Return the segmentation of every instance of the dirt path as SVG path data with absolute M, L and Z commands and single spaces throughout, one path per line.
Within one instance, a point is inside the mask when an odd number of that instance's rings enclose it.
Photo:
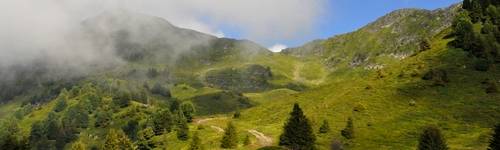
M 221 128 L 217 126 L 212 125 L 210 126 L 220 132 L 224 132 L 224 129 Z
M 221 118 L 206 118 L 198 119 L 193 121 L 195 125 L 196 124 L 200 124 L 208 121 L 215 120 L 228 119 L 225 117 Z
M 253 134 L 257 138 L 259 143 L 264 146 L 269 146 L 273 144 L 274 140 L 274 138 L 267 136 L 264 134 L 255 130 L 248 130 L 249 133 Z

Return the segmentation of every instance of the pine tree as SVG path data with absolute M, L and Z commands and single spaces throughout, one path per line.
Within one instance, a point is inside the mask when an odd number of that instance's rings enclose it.
M 119 149 L 122 150 L 134 150 L 134 147 L 131 140 L 128 137 L 122 130 L 117 130 L 117 135 L 119 143 Z
M 418 47 L 419 45 L 419 51 L 422 52 L 420 51 L 425 51 L 431 49 L 431 43 L 429 39 L 426 34 L 424 34 L 420 37 Z
M 85 95 L 87 96 L 86 97 L 90 102 L 91 110 L 95 110 L 102 105 L 102 101 L 101 96 L 100 98 L 97 94 L 93 93 L 89 93 Z
M 246 135 L 245 140 L 244 138 L 243 144 L 246 146 L 251 144 L 250 138 L 249 135 Z
M 348 139 L 354 139 L 355 137 L 355 132 L 352 118 L 350 117 L 349 116 L 346 127 L 342 130 L 341 131 L 341 135 Z
M 178 132 L 177 130 L 177 138 L 181 140 L 185 141 L 189 139 L 189 129 L 186 118 L 185 118 L 183 114 L 182 110 L 183 109 L 179 110 L 178 114 L 179 122 L 178 127 L 180 128 Z
M 131 95 L 129 91 L 123 90 L 119 90 L 121 91 L 116 92 L 113 97 L 112 99 L 114 104 L 118 106 L 120 106 L 120 108 L 123 108 L 129 106 L 131 103 Z
M 79 95 L 80 97 L 81 92 L 78 86 L 73 86 L 70 92 L 69 98 L 77 98 L 78 100 Z
M 472 6 L 471 5 L 471 0 L 464 0 L 463 3 L 462 8 L 468 10 L 470 10 Z
M 203 144 L 201 143 L 201 139 L 199 137 L 198 131 L 195 131 L 194 135 L 193 136 L 192 141 L 188 149 L 189 150 L 205 150 L 205 148 Z
M 164 127 L 163 134 L 164 132 L 163 136 L 162 141 L 163 139 L 162 144 L 162 148 L 163 150 L 167 150 L 168 148 L 168 133 Z
M 237 146 L 238 141 L 237 136 L 237 130 L 232 121 L 229 121 L 225 130 L 221 143 L 221 148 L 230 149 L 236 148 Z
M 20 149 L 19 143 L 16 138 L 16 137 L 11 134 L 8 134 L 7 137 L 3 137 L 3 138 L 1 142 L 0 147 L 4 150 L 16 150 Z
M 54 111 L 57 112 L 59 112 L 65 109 L 67 105 L 67 96 L 65 94 L 61 93 L 58 97 L 56 101 L 56 103 L 54 107 Z
M 493 131 L 494 129 L 494 134 L 493 134 L 491 139 L 490 140 L 489 148 L 487 149 L 492 150 L 500 150 L 500 124 L 498 124 L 494 127 Z
M 146 129 L 139 131 L 138 135 L 137 136 L 137 143 L 138 149 L 144 150 L 148 150 L 154 148 L 154 144 L 152 140 L 152 139 L 154 136 L 155 135 L 153 129 L 151 127 L 147 127 Z M 168 135 L 166 134 L 165 134 L 163 135 Z M 165 138 L 164 140 L 166 140 Z
M 141 103 L 149 105 L 149 103 L 148 94 L 146 93 L 148 93 L 146 89 L 144 87 L 141 91 L 140 95 Z
M 237 107 L 237 108 L 234 114 L 233 113 L 233 118 L 239 118 L 241 115 L 241 110 L 240 112 L 239 107 Z
M 51 140 L 55 140 L 57 137 L 59 133 L 58 119 L 58 115 L 53 111 L 50 111 L 47 116 L 43 122 L 43 128 L 46 134 L 48 139 Z
M 330 132 L 330 129 L 329 124 L 327 120 L 325 120 L 324 119 L 323 124 L 320 128 L 320 130 L 319 128 L 320 133 L 326 133 Z
M 155 113 L 153 115 L 153 119 L 152 126 L 154 131 L 156 135 L 160 135 L 163 134 L 163 129 L 165 128 L 169 133 L 172 129 L 173 124 L 174 126 L 174 121 L 171 112 L 167 109 L 160 109 Z
M 298 103 L 295 103 L 293 109 L 293 110 L 290 114 L 291 116 L 285 124 L 284 126 L 284 130 L 280 137 L 279 145 L 283 146 L 292 147 L 297 147 L 301 149 L 316 149 L 314 145 L 316 140 L 316 136 L 314 134 L 311 126 L 309 121 L 305 115 L 303 113 L 302 109 L 300 108 Z
M 73 143 L 70 149 L 71 150 L 85 150 L 85 145 L 80 141 Z
M 456 25 L 453 29 L 453 34 L 455 35 L 455 39 L 454 43 L 455 47 L 460 48 L 461 48 L 466 51 L 471 51 L 472 47 L 473 44 L 476 39 L 475 33 L 474 32 L 474 28 L 472 22 L 467 18 L 461 18 L 456 24 Z
M 195 112 L 196 112 L 195 108 L 192 102 L 189 101 L 185 101 L 180 104 L 180 110 L 181 108 L 183 112 L 185 117 L 186 117 L 187 121 L 188 122 L 192 122 L 195 116 Z
M 491 5 L 491 1 L 489 0 L 479 0 L 479 2 L 481 6 L 483 12 L 485 12 L 486 8 Z
M 481 21 L 482 15 L 483 17 L 482 11 L 483 13 L 482 9 L 483 10 L 479 1 L 480 0 L 472 0 L 472 7 L 470 11 L 470 15 L 471 21 L 475 23 L 476 22 L 477 22 Z
M 448 148 L 446 144 L 445 138 L 441 135 L 440 130 L 433 126 L 427 126 L 424 130 L 422 134 L 420 134 L 418 141 L 418 150 L 447 150 Z
M 41 139 L 45 136 L 43 133 L 43 123 L 41 121 L 37 120 L 31 126 L 31 130 L 29 136 L 29 141 L 31 141 L 31 145 L 34 147 L 40 140 Z
M 179 100 L 175 99 L 174 99 L 170 106 L 170 110 L 173 112 L 179 110 L 180 106 L 180 104 Z
M 490 5 L 486 10 L 486 14 L 487 14 L 489 19 L 491 19 L 492 23 L 492 24 L 497 25 L 499 25 L 500 23 L 500 13 L 497 8 L 498 7 L 496 7 L 492 5 Z
M 492 25 L 492 21 L 488 18 L 485 22 L 482 29 L 481 28 L 481 33 L 484 34 L 494 33 L 494 28 L 495 28 L 493 24 Z

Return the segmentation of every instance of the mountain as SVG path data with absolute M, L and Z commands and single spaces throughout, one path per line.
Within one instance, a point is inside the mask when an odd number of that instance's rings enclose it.
M 192 30 L 176 27 L 164 19 L 144 14 L 139 14 L 123 10 L 112 10 L 86 20 L 67 39 L 76 41 L 75 50 L 85 50 L 104 56 L 105 61 L 92 61 L 76 68 L 53 65 L 50 59 L 24 66 L 13 66 L 14 74 L 1 68 L 0 75 L 11 77 L 0 84 L 2 103 L 0 107 L 2 122 L 0 126 L 0 145 L 35 135 L 40 135 L 40 140 L 32 141 L 34 145 L 51 146 L 68 149 L 73 143 L 82 142 L 89 148 L 103 146 L 110 129 L 124 132 L 134 145 L 164 147 L 171 149 L 186 149 L 192 140 L 184 141 L 177 138 L 183 129 L 175 127 L 167 134 L 161 133 L 158 124 L 173 119 L 195 116 L 193 122 L 188 124 L 189 133 L 198 132 L 202 144 L 209 149 L 219 149 L 226 123 L 232 121 L 236 126 L 239 141 L 248 136 L 251 144 L 247 146 L 239 144 L 237 149 L 255 149 L 278 144 L 284 123 L 288 118 L 294 103 L 298 103 L 309 120 L 317 139 L 316 143 L 317 149 L 329 149 L 333 137 L 337 137 L 350 149 L 415 149 L 421 129 L 429 125 L 437 126 L 443 133 L 450 149 L 486 149 L 493 125 L 499 120 L 497 77 L 499 64 L 490 64 L 488 72 L 475 69 L 480 59 L 460 48 L 454 47 L 451 23 L 461 4 L 456 4 L 447 8 L 434 10 L 404 9 L 392 12 L 358 30 L 322 40 L 315 40 L 299 47 L 286 49 L 280 53 L 273 53 L 252 41 L 220 38 Z M 47 139 L 50 131 L 34 132 L 32 128 L 54 122 L 61 130 L 63 138 Z M 356 139 L 344 139 L 340 132 L 345 127 L 348 117 L 353 118 Z M 424 51 L 416 51 L 419 37 L 425 33 L 430 40 L 431 49 Z M 330 124 L 331 133 L 317 133 L 324 120 Z M 477 22 L 473 27 L 477 30 L 483 26 Z M 181 118 L 169 125 L 183 123 Z M 73 74 L 57 73 L 57 69 Z M 233 118 L 235 113 L 240 113 L 239 117 Z M 60 107 L 59 112 L 50 112 Z M 196 111 L 190 109 L 191 103 Z
M 340 68 L 347 68 L 351 69 L 360 68 L 367 70 L 379 69 L 391 64 L 395 63 L 409 56 L 414 50 L 420 36 L 425 34 L 430 38 L 450 26 L 456 11 L 462 7 L 460 3 L 443 9 L 429 10 L 415 9 L 413 8 L 396 10 L 355 31 L 344 34 L 334 36 L 327 39 L 320 39 L 312 41 L 298 47 L 285 49 L 280 53 L 290 56 L 298 58 L 302 60 L 314 60 L 321 64 L 330 71 L 334 71 Z

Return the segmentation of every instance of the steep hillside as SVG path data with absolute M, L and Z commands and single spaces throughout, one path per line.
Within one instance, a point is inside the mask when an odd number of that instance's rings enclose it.
M 355 31 L 340 35 L 334 36 L 325 40 L 319 39 L 298 47 L 285 49 L 280 53 L 295 57 L 305 61 L 309 60 L 313 60 L 321 64 L 330 71 L 344 72 L 344 68 L 351 70 L 358 68 L 365 70 L 379 69 L 391 64 L 396 63 L 400 60 L 410 55 L 414 50 L 420 36 L 425 33 L 429 38 L 451 25 L 452 20 L 455 13 L 461 6 L 461 4 L 456 4 L 443 9 L 430 10 L 414 9 L 404 9 L 396 10 Z

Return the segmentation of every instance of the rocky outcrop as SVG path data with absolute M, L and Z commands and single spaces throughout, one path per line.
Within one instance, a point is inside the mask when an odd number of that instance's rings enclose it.
M 220 70 L 213 70 L 208 72 L 205 79 L 211 88 L 212 87 L 228 90 L 233 90 L 245 92 L 258 92 L 267 89 L 272 88 L 272 85 L 267 82 L 267 79 L 271 78 L 272 74 L 270 69 L 268 66 L 267 68 L 259 65 L 249 65 L 241 69 L 232 68 L 228 68 Z

